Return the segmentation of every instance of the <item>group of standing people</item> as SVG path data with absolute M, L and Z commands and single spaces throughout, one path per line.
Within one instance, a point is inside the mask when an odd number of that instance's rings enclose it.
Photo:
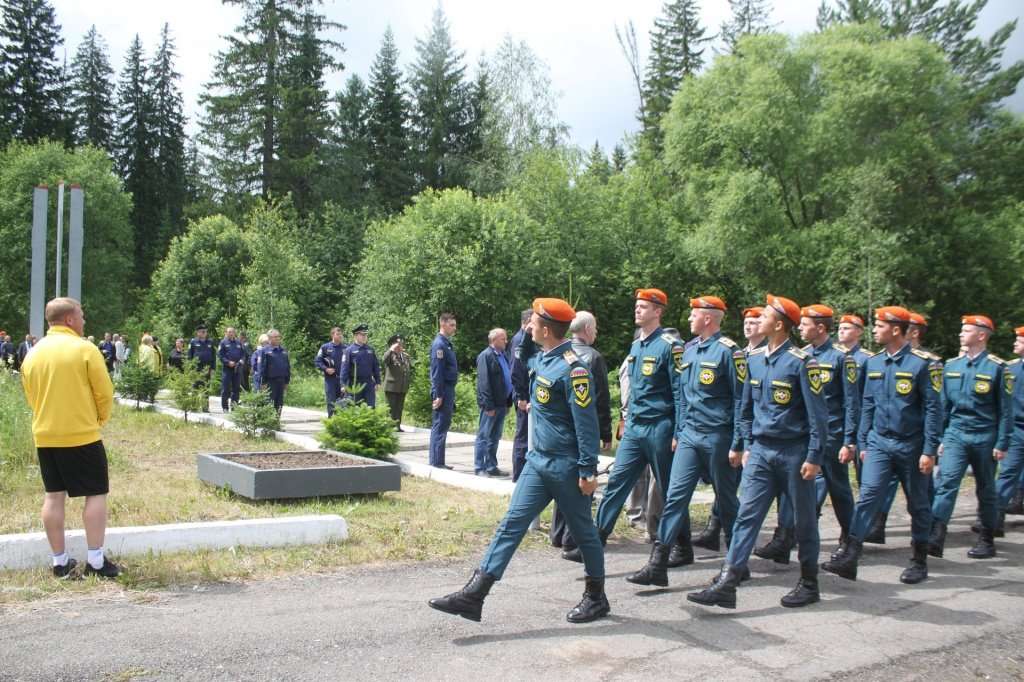
M 926 580 L 928 556 L 943 557 L 947 527 L 967 465 L 973 469 L 979 506 L 976 543 L 966 554 L 975 559 L 994 557 L 1006 510 L 1020 511 L 1019 491 L 1024 464 L 1024 390 L 1019 381 L 1024 353 L 1024 327 L 1017 327 L 1013 362 L 1006 362 L 987 351 L 995 325 L 987 315 L 964 315 L 959 340 L 962 354 L 946 363 L 920 346 L 928 324 L 923 316 L 896 305 L 875 309 L 872 335 L 880 350 L 873 354 L 859 347 L 865 321 L 855 314 L 839 315 L 822 303 L 802 307 L 790 299 L 768 294 L 764 305 L 743 310 L 745 348 L 721 334 L 726 302 L 713 295 L 690 299 L 690 341 L 685 343 L 661 326 L 669 298 L 659 289 L 640 289 L 635 294 L 634 320 L 639 332 L 625 363 L 629 384 L 623 431 L 607 487 L 592 521 L 590 501 L 598 453 L 604 439 L 593 399 L 596 374 L 565 336 L 577 315 L 565 302 L 538 298 L 525 328 L 530 339 L 514 356 L 529 369 L 526 411 L 531 422 L 527 466 L 532 476 L 520 476 L 509 510 L 479 568 L 464 589 L 429 602 L 433 608 L 479 621 L 483 600 L 502 573 L 531 522 L 553 496 L 578 547 L 562 556 L 584 563 L 587 585 L 583 599 L 567 618 L 576 623 L 607 615 L 602 548 L 612 533 L 627 498 L 646 466 L 651 470 L 664 504 L 650 558 L 626 580 L 637 585 L 668 586 L 667 568 L 694 563 L 688 507 L 698 482 L 709 479 L 716 495 L 712 519 L 699 541 L 717 550 L 723 533 L 727 553 L 719 574 L 707 588 L 686 595 L 689 602 L 735 609 L 737 588 L 750 577 L 748 561 L 771 504 L 778 506 L 778 530 L 758 554 L 784 564 L 797 547 L 801 577 L 780 604 L 798 608 L 820 601 L 818 569 L 855 581 L 865 542 L 883 525 L 897 488 L 902 485 L 912 520 L 912 555 L 899 580 L 908 585 Z M 838 546 L 821 565 L 818 515 L 827 496 L 842 529 Z M 859 499 L 853 501 L 849 463 L 858 463 Z M 437 360 L 445 360 L 443 323 Z M 791 340 L 795 331 L 807 345 L 800 348 Z

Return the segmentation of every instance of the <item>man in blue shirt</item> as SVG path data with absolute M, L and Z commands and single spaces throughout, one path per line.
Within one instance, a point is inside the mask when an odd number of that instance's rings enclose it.
M 361 324 L 352 330 L 354 337 L 354 343 L 347 348 L 343 354 L 340 375 L 341 389 L 345 391 L 357 384 L 362 386 L 361 391 L 351 396 L 355 402 L 363 402 L 371 407 L 375 407 L 376 389 L 381 382 L 380 365 L 377 357 L 372 347 L 367 344 L 369 329 L 366 324 Z
M 269 345 L 260 352 L 258 376 L 259 375 L 258 385 L 268 390 L 273 404 L 279 415 L 283 408 L 285 390 L 290 381 L 290 359 L 287 351 L 281 345 L 281 334 L 277 329 L 272 329 L 267 332 Z
M 216 356 L 215 351 L 208 337 L 208 331 L 206 325 L 199 325 L 196 329 L 196 336 L 190 340 L 187 358 L 190 362 L 194 360 L 203 377 L 198 384 L 204 387 L 208 385 L 216 363 Z M 204 404 L 202 411 L 209 411 L 208 405 Z
M 517 481 L 522 470 L 525 465 L 528 442 L 528 428 L 529 384 L 528 371 L 524 362 L 520 358 L 522 344 L 529 341 L 528 327 L 532 316 L 532 309 L 527 309 L 521 312 L 521 328 L 513 336 L 508 347 L 509 355 L 512 361 L 511 370 L 513 389 L 513 400 L 516 410 L 516 421 L 513 442 L 513 466 L 512 477 L 513 481 Z
M 497 477 L 506 475 L 497 466 L 497 452 L 500 441 L 506 414 L 512 402 L 512 388 L 511 370 L 506 353 L 507 335 L 504 329 L 497 328 L 491 330 L 488 335 L 489 345 L 477 356 L 477 401 L 480 412 L 478 429 L 475 442 L 474 467 L 476 475 Z
M 242 372 L 244 371 L 245 349 L 241 343 L 236 337 L 236 330 L 232 327 L 228 327 L 225 331 L 225 338 L 220 341 L 217 354 L 221 364 L 221 401 L 222 411 L 226 413 L 233 406 L 238 405 Z
M 317 368 L 323 375 L 327 415 L 329 419 L 333 414 L 337 403 L 340 399 L 342 394 L 342 387 L 340 375 L 341 368 L 344 364 L 345 346 L 343 342 L 343 334 L 340 327 L 335 326 L 330 329 L 331 340 L 323 344 L 319 349 L 315 358 L 314 363 Z
M 603 549 L 591 517 L 590 498 L 597 486 L 596 470 L 598 462 L 599 430 L 591 373 L 571 349 L 571 343 L 565 337 L 576 311 L 561 299 L 543 298 L 533 302 L 534 314 L 530 324 L 533 344 L 521 355 L 528 360 L 531 376 L 532 447 L 527 456 L 527 463 L 513 493 L 508 512 L 502 521 L 479 567 L 462 590 L 428 601 L 432 608 L 475 621 L 480 621 L 483 602 L 495 582 L 501 579 L 508 564 L 534 518 L 554 499 L 565 516 L 574 537 L 579 543 L 585 567 L 585 589 L 582 600 L 565 616 L 570 623 L 583 623 L 607 616 L 610 608 L 604 589 L 605 578 Z
M 452 469 L 445 461 L 445 449 L 447 434 L 450 427 L 455 407 L 455 391 L 458 378 L 458 365 L 451 337 L 456 333 L 457 322 L 454 314 L 446 312 L 440 315 L 439 322 L 440 331 L 430 347 L 430 376 L 432 407 L 432 422 L 429 443 L 429 465 L 439 468 Z

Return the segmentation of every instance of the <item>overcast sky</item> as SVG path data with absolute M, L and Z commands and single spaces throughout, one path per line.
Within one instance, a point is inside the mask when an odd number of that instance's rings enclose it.
M 550 67 L 553 86 L 560 95 L 560 113 L 575 143 L 588 148 L 597 139 L 607 151 L 626 134 L 635 132 L 637 99 L 630 73 L 615 38 L 614 29 L 630 20 L 636 25 L 642 58 L 646 59 L 648 33 L 664 2 L 660 0 L 442 0 L 456 47 L 466 53 L 466 61 L 473 67 L 481 53 L 490 53 L 506 34 L 527 42 Z M 127 1 L 123 0 L 53 0 L 70 59 L 85 32 L 94 24 L 107 42 L 115 71 L 120 72 L 125 52 L 135 34 L 139 34 L 149 56 L 157 46 L 161 25 L 169 23 L 176 42 L 187 115 L 193 124 L 198 114 L 197 99 L 203 83 L 210 79 L 214 56 L 225 45 L 222 36 L 233 31 L 242 13 L 235 7 L 225 7 L 217 0 Z M 387 25 L 393 27 L 403 66 L 413 60 L 415 40 L 426 33 L 436 1 L 430 0 L 324 0 L 322 12 L 348 28 L 335 38 L 344 44 L 344 71 L 328 80 L 333 93 L 352 72 L 365 78 Z M 818 0 L 776 0 L 773 18 L 781 31 L 794 35 L 814 30 Z M 1022 0 L 990 0 L 979 21 L 978 32 L 986 37 L 1006 21 L 1024 16 Z M 729 14 L 727 0 L 703 0 L 702 18 L 712 34 Z M 1024 58 L 1024 27 L 1019 27 L 1010 40 L 1005 59 L 1008 64 Z M 1015 111 L 1024 111 L 1024 87 L 1008 102 Z

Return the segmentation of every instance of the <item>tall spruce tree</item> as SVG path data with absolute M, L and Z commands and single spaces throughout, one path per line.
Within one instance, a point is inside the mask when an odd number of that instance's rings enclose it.
M 32 143 L 45 137 L 64 142 L 66 136 L 62 120 L 61 100 L 65 94 L 63 90 L 64 75 L 57 51 L 64 42 L 54 9 L 48 0 L 0 0 L 0 104 L 0 142 L 6 143 L 10 138 Z
M 392 31 L 389 26 L 384 34 L 381 46 L 370 69 L 368 123 L 369 148 L 371 153 L 370 180 L 377 204 L 387 212 L 397 212 L 409 199 L 413 192 L 413 177 L 410 167 L 409 144 L 409 106 L 403 90 L 402 77 L 398 64 L 399 56 Z
M 644 141 L 655 151 L 660 151 L 662 138 L 660 128 L 661 119 L 670 107 L 672 98 L 685 78 L 695 75 L 704 64 L 704 44 L 713 38 L 705 36 L 706 30 L 700 23 L 698 0 L 673 0 L 664 5 L 661 16 L 656 19 L 651 35 L 651 53 L 644 83 L 644 106 L 640 116 Z
M 434 11 L 428 35 L 416 42 L 417 59 L 412 67 L 411 82 L 414 104 L 412 117 L 420 184 L 424 187 L 443 188 L 461 185 L 464 181 L 466 163 L 465 152 L 470 135 L 472 117 L 469 87 L 465 77 L 464 53 L 456 51 L 451 38 L 448 22 L 440 5 Z
M 170 240 L 184 229 L 183 211 L 186 199 L 185 178 L 185 120 L 183 99 L 179 83 L 181 76 L 175 68 L 176 53 L 174 40 L 170 33 L 169 25 L 165 23 L 161 31 L 160 43 L 150 65 L 148 96 L 152 109 L 149 125 L 153 161 L 156 173 L 160 179 L 161 227 L 159 253 L 165 252 Z
M 729 19 L 722 23 L 720 34 L 725 46 L 724 52 L 729 53 L 735 52 L 738 40 L 745 35 L 758 35 L 772 31 L 773 25 L 770 19 L 772 10 L 770 0 L 728 0 L 732 14 Z
M 110 64 L 106 43 L 93 24 L 76 51 L 72 66 L 74 88 L 72 109 L 75 121 L 75 139 L 77 144 L 90 144 L 113 155 L 114 151 L 114 120 L 116 115 L 113 82 L 114 71 Z
M 369 116 L 370 97 L 366 85 L 359 76 L 354 74 L 347 80 L 344 91 L 337 94 L 333 137 L 326 157 L 328 162 L 326 175 L 330 178 L 330 189 L 328 199 L 340 206 L 348 208 L 366 206 L 378 199 L 371 196 L 371 162 L 372 156 Z
M 621 143 L 618 143 L 613 149 L 611 160 L 612 167 L 615 173 L 620 173 L 624 171 L 628 163 L 628 157 L 625 149 Z

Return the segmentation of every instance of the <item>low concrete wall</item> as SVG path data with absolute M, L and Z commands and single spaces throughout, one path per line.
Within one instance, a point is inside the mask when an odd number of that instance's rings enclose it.
M 158 553 L 207 549 L 221 549 L 237 546 L 266 547 L 319 544 L 330 541 L 345 541 L 348 537 L 347 523 L 340 515 L 308 515 L 300 516 L 228 521 L 183 523 L 147 526 L 108 528 L 104 547 L 111 555 L 119 557 L 135 554 Z M 51 552 L 44 533 L 33 533 L 0 535 L 0 570 L 39 568 L 51 565 Z M 85 558 L 87 548 L 83 529 L 66 532 L 67 551 L 81 561 Z

